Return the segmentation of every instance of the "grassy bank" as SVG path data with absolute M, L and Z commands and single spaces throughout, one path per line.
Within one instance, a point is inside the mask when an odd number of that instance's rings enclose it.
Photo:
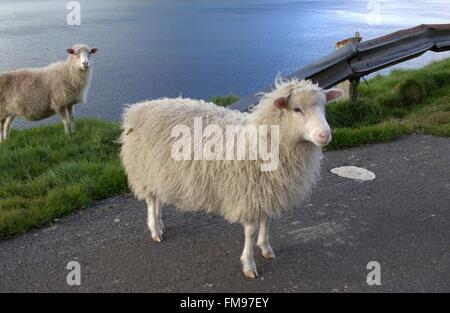
M 1 175 L 0 186 L 0 237 L 20 233 L 30 228 L 47 223 L 76 209 L 83 208 L 94 200 L 116 195 L 126 191 L 126 179 L 117 155 L 120 147 L 115 143 L 120 132 L 119 124 L 90 119 L 82 119 L 76 122 L 77 132 L 69 139 L 64 133 L 62 125 L 41 126 L 19 131 L 13 130 L 9 139 L 0 144 L 0 171 Z
M 62 125 L 46 125 L 24 130 L 13 130 L 10 138 L 0 145 L 0 238 L 20 233 L 34 227 L 49 223 L 54 219 L 87 206 L 95 200 L 127 192 L 126 179 L 118 157 L 119 146 L 116 142 L 120 132 L 120 124 L 92 119 L 78 119 L 76 133 L 70 138 L 64 135 Z M 355 103 L 337 102 L 327 107 L 327 117 L 333 129 L 333 141 L 328 149 L 338 149 L 378 142 L 387 142 L 409 133 L 418 132 L 440 136 L 450 136 L 450 58 L 417 70 L 395 70 L 388 76 L 378 76 L 369 81 L 369 86 L 360 85 L 360 97 Z M 226 97 L 216 97 L 212 99 L 217 105 L 226 106 L 237 99 L 231 95 Z
M 387 76 L 376 76 L 368 81 L 368 86 L 362 82 L 359 88 L 359 99 L 352 103 L 341 101 L 327 107 L 327 117 L 333 129 L 333 139 L 330 149 L 338 149 L 378 142 L 386 142 L 397 138 L 404 134 L 416 132 L 440 136 L 450 136 L 450 58 L 441 61 L 435 62 L 421 69 L 409 70 L 394 70 Z

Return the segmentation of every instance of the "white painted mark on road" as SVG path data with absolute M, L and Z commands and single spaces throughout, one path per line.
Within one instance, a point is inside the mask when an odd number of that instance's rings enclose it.
M 331 169 L 331 172 L 341 177 L 357 180 L 364 181 L 370 181 L 375 179 L 376 175 L 372 172 L 366 169 L 360 167 L 352 166 L 341 166 L 343 167 L 338 167 Z
M 292 236 L 294 240 L 299 240 L 303 242 L 308 242 L 331 237 L 335 239 L 337 234 L 341 232 L 345 229 L 344 225 L 333 222 L 325 222 L 314 226 L 299 228 L 301 229 L 295 229 L 287 233 Z

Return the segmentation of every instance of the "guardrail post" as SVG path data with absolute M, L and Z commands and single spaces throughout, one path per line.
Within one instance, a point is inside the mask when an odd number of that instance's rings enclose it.
M 350 100 L 352 101 L 356 99 L 358 94 L 359 79 L 351 79 L 353 80 L 348 80 L 341 83 L 337 85 L 337 88 L 341 88 L 344 92 L 343 99 L 346 100 Z M 336 43 L 336 49 L 338 49 L 349 43 L 359 43 L 362 39 L 359 32 L 355 32 L 355 36 L 353 37 L 342 40 Z

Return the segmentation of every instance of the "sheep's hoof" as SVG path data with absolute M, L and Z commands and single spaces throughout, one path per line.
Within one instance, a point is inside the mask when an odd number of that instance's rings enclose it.
M 253 257 L 249 258 L 248 256 L 241 256 L 241 261 L 243 265 L 242 269 L 245 276 L 249 278 L 254 278 L 258 276 L 257 268 L 255 263 Z
M 275 255 L 271 246 L 269 245 L 271 244 L 257 244 L 260 249 L 261 249 L 261 253 L 263 257 L 267 259 L 271 259 L 275 258 Z
M 267 259 L 274 259 L 276 257 L 273 251 L 262 251 L 262 256 Z
M 254 271 L 245 271 L 243 272 L 245 276 L 245 277 L 249 278 L 253 278 L 252 279 L 257 277 L 258 275 L 257 271 L 256 270 Z
M 162 234 L 157 235 L 156 233 L 155 235 L 153 235 L 151 236 L 152 240 L 156 242 L 161 243 L 163 239 L 162 236 Z

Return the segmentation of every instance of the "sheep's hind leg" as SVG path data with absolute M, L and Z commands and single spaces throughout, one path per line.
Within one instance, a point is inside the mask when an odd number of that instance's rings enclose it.
M 5 119 L 1 119 L 0 122 L 0 142 L 2 142 L 4 138 L 4 133 L 3 135 L 4 131 L 3 128 Z
M 74 105 L 70 105 L 68 106 L 69 120 L 69 128 L 71 133 L 74 133 L 75 131 L 74 113 Z
M 11 128 L 12 122 L 13 121 L 15 116 L 13 115 L 9 115 L 11 116 L 7 116 L 2 126 L 2 129 L 3 139 L 5 139 L 9 136 Z
M 146 199 L 147 204 L 148 216 L 147 223 L 150 230 L 152 239 L 157 242 L 161 242 L 162 240 L 162 227 L 161 227 L 159 218 L 161 217 L 157 215 L 158 210 L 160 215 L 160 208 L 161 204 L 159 200 L 156 196 L 152 195 L 152 196 Z
M 271 246 L 269 242 L 269 229 L 270 219 L 267 217 L 262 217 L 260 221 L 259 236 L 258 234 L 257 246 L 261 249 L 263 257 L 270 259 L 275 258 L 275 255 Z
M 254 278 L 258 275 L 256 265 L 254 259 L 253 249 L 256 237 L 256 234 L 258 230 L 258 223 L 255 222 L 251 223 L 244 223 L 245 238 L 245 242 L 243 251 L 240 259 L 243 265 L 243 272 L 246 277 L 250 278 Z
M 156 221 L 158 225 L 159 230 L 161 234 L 164 234 L 165 230 L 165 228 L 162 219 L 162 204 L 160 200 L 156 197 Z
M 62 122 L 63 122 L 64 128 L 66 135 L 70 135 L 71 131 L 70 124 L 70 117 L 69 110 L 67 106 L 63 106 L 58 109 L 58 113 L 61 118 Z

